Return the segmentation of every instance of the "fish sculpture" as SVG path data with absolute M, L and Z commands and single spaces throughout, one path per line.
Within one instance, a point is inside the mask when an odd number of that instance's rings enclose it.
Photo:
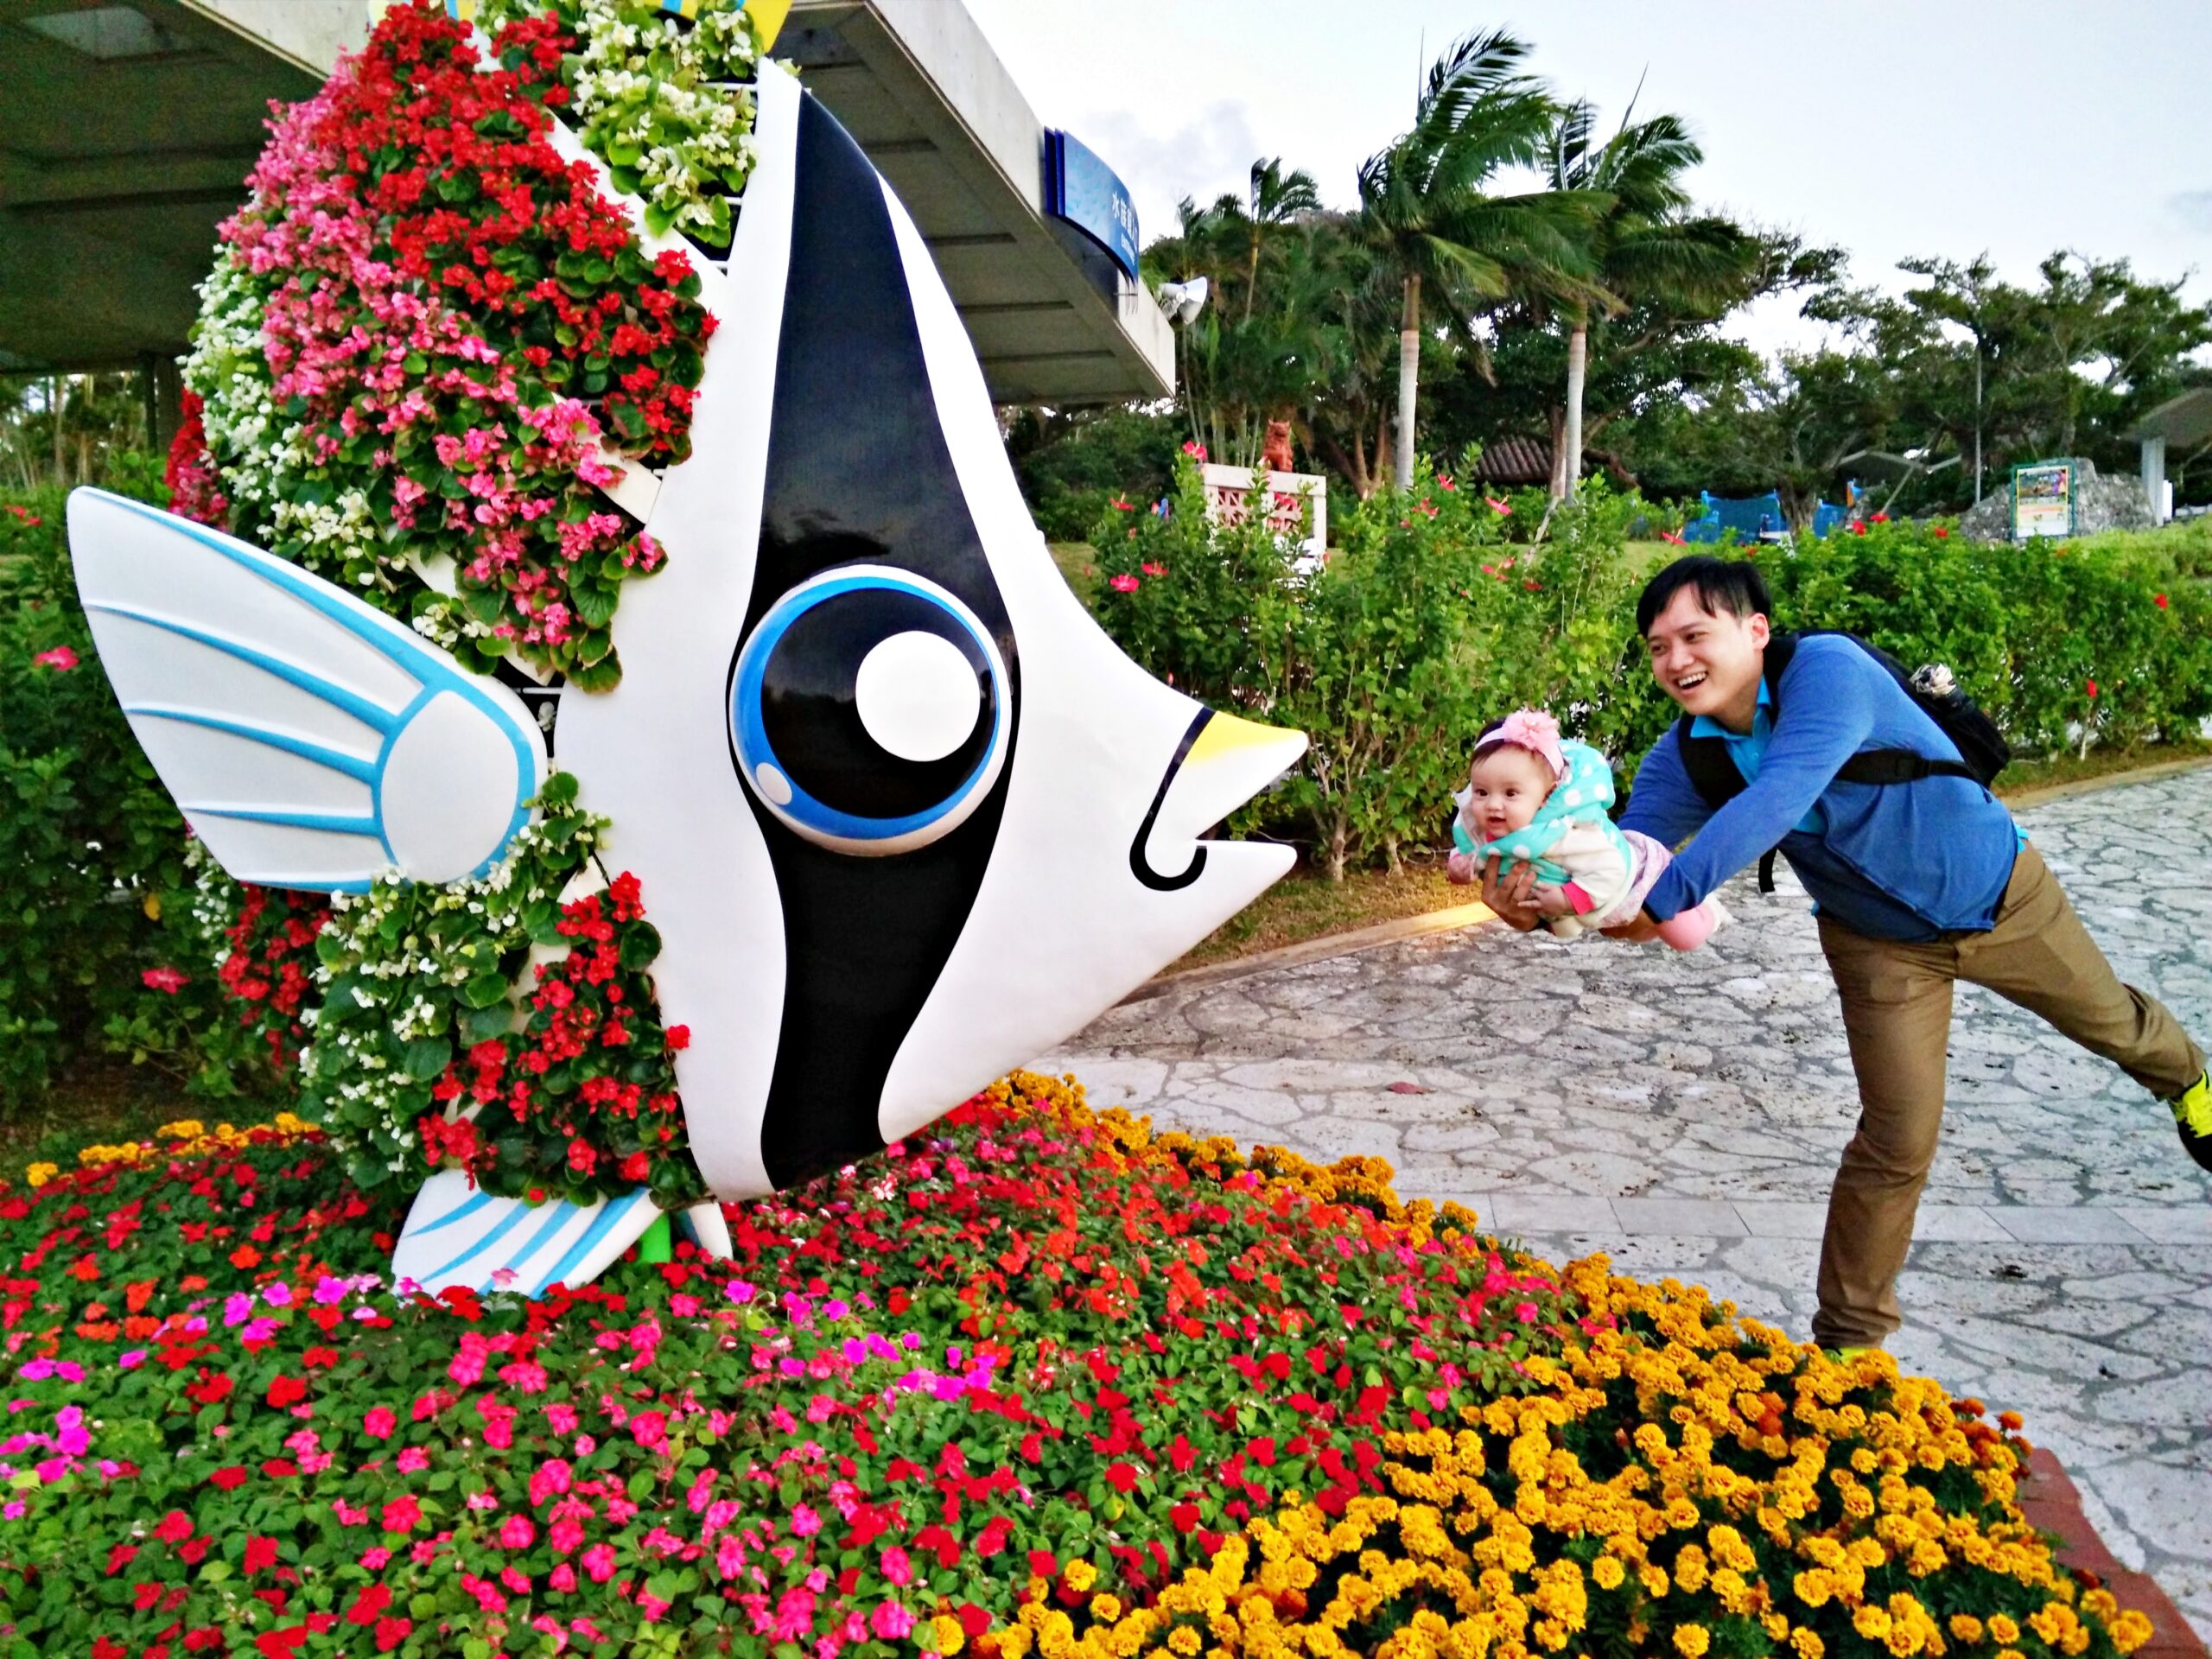
M 132 728 L 196 835 L 230 876 L 272 887 L 361 892 L 380 877 L 445 883 L 488 871 L 522 826 L 554 760 L 579 780 L 582 804 L 610 820 L 601 862 L 640 878 L 663 939 L 652 976 L 662 1009 L 692 1033 L 675 1065 L 690 1143 L 708 1192 L 733 1202 L 790 1187 L 900 1139 L 1071 1033 L 1250 901 L 1292 864 L 1290 848 L 1206 839 L 1211 830 L 1297 762 L 1306 738 L 1209 709 L 1148 675 L 1112 645 L 1060 576 L 1018 490 L 974 350 L 913 221 L 852 138 L 793 78 L 770 67 L 757 86 L 756 163 L 726 264 L 701 263 L 703 302 L 715 315 L 686 459 L 658 477 L 634 470 L 616 497 L 670 552 L 665 569 L 627 594 L 612 626 L 626 672 L 610 691 L 561 688 L 550 718 L 341 588 L 220 531 L 90 488 L 68 505 L 77 576 L 101 658 Z M 432 1173 L 413 1201 L 392 1268 L 426 1289 L 585 1283 L 637 1242 L 660 1213 L 643 1187 L 591 1204 L 499 1197 L 451 1167 Z M 706 1249 L 728 1252 L 724 1218 L 711 1200 L 682 1217 Z M 654 235 L 600 168 L 601 194 L 628 205 L 647 251 L 680 241 Z M 556 127 L 563 154 L 599 165 Z

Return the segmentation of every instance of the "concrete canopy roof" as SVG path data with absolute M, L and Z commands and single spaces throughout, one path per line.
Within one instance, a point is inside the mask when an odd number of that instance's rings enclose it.
M 0 0 L 0 370 L 114 367 L 181 353 L 219 222 L 244 197 L 243 177 L 261 147 L 267 103 L 307 97 L 342 50 L 366 36 L 367 0 Z M 978 351 L 993 397 L 1001 403 L 1075 404 L 1166 396 L 1173 386 L 1173 331 L 1148 293 L 1088 239 L 1042 213 L 1044 129 L 959 0 L 796 0 L 774 54 L 789 60 L 893 184 L 932 248 Z
M 180 353 L 197 305 L 194 288 L 210 265 L 217 225 L 245 198 L 244 177 L 261 149 L 268 101 L 307 97 L 321 79 L 305 65 L 178 0 L 133 0 L 128 8 L 74 0 L 0 0 L 0 366 L 78 370 L 137 364 L 148 354 Z
M 2138 440 L 2164 438 L 2171 449 L 2183 450 L 2212 438 L 2212 388 L 2200 388 L 2184 392 L 2148 411 L 2128 436 Z

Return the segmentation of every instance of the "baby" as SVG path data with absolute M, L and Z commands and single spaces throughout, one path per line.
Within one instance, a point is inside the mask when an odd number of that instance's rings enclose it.
M 1548 715 L 1524 708 L 1485 728 L 1474 752 L 1467 790 L 1455 796 L 1454 850 L 1446 867 L 1450 881 L 1471 884 L 1490 858 L 1534 862 L 1538 879 L 1534 893 L 1549 912 L 1546 925 L 1556 938 L 1571 938 L 1586 929 L 1619 925 L 1637 917 L 1647 893 L 1671 858 L 1668 849 L 1644 835 L 1618 829 L 1608 814 L 1615 796 L 1610 764 L 1589 745 L 1561 738 L 1556 721 Z M 1715 898 L 1658 925 L 1661 939 L 1678 950 L 1695 950 L 1728 917 Z

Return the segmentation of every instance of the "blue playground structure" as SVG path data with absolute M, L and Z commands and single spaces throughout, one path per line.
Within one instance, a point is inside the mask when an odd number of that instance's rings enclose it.
M 1777 492 L 1742 499 L 1722 499 L 1700 491 L 1703 514 L 1684 524 L 1681 539 L 1688 543 L 1743 543 L 1788 538 L 1789 529 Z M 1816 503 L 1811 531 L 1815 537 L 1826 537 L 1847 520 L 1847 507 L 1821 501 Z M 1849 498 L 1855 499 L 1858 492 L 1854 485 L 1847 487 Z

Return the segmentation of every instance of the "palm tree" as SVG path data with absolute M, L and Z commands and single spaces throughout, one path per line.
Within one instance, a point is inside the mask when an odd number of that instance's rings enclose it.
M 1290 225 L 1302 213 L 1318 212 L 1321 207 L 1316 180 L 1303 169 L 1283 170 L 1280 156 L 1255 161 L 1250 169 L 1247 219 L 1249 232 L 1249 255 L 1246 276 L 1245 317 L 1250 319 L 1256 294 L 1262 248 L 1269 229 Z
M 1594 111 L 1586 100 L 1560 110 L 1550 139 L 1548 170 L 1554 191 L 1583 194 L 1604 204 L 1589 230 L 1595 286 L 1568 286 L 1551 297 L 1567 327 L 1567 381 L 1564 433 L 1554 460 L 1553 497 L 1562 499 L 1573 494 L 1581 467 L 1584 397 L 1592 309 L 1616 312 L 1644 304 L 1673 312 L 1710 310 L 1716 315 L 1745 296 L 1759 261 L 1758 240 L 1726 219 L 1685 216 L 1690 200 L 1681 177 L 1702 160 L 1702 151 L 1677 118 L 1666 114 L 1632 124 L 1633 99 L 1617 133 L 1603 145 L 1592 147 Z
M 1401 305 L 1396 484 L 1401 490 L 1411 487 L 1424 285 L 1462 316 L 1473 300 L 1502 298 L 1524 287 L 1578 292 L 1590 265 L 1583 232 L 1599 205 L 1585 193 L 1569 188 L 1494 197 L 1486 189 L 1501 168 L 1541 162 L 1555 123 L 1556 108 L 1538 82 L 1520 69 L 1530 48 L 1502 30 L 1465 37 L 1433 64 L 1417 103 L 1414 126 L 1361 167 L 1359 229 L 1400 286 Z

